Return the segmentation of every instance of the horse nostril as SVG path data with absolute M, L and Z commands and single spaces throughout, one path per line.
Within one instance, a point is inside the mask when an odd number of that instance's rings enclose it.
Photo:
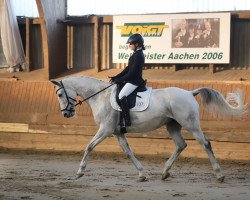
M 64 117 L 67 117 L 67 113 L 64 113 Z

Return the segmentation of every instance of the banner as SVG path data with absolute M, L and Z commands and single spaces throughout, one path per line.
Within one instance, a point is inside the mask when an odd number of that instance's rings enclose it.
M 129 58 L 133 52 L 129 49 L 129 45 L 126 43 L 129 36 L 135 33 L 139 33 L 143 36 L 146 49 L 144 52 L 146 63 L 229 63 L 230 57 L 230 24 L 231 18 L 230 13 L 204 13 L 200 14 L 193 14 L 149 15 L 141 15 L 113 16 L 113 63 L 127 63 Z

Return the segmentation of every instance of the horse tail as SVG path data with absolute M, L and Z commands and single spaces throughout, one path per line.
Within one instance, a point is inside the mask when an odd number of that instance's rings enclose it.
M 201 94 L 203 103 L 210 112 L 217 111 L 219 111 L 221 114 L 226 115 L 237 116 L 235 115 L 241 116 L 245 114 L 247 110 L 247 105 L 244 105 L 241 90 L 238 90 L 234 92 L 230 93 L 229 92 L 226 99 L 225 99 L 222 94 L 215 90 L 207 87 L 202 87 L 204 88 L 199 88 L 191 92 L 195 96 L 199 94 Z

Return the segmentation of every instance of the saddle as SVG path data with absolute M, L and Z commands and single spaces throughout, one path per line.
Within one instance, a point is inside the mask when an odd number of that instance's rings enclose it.
M 139 86 L 136 90 L 131 93 L 127 98 L 130 111 L 143 111 L 148 107 L 151 93 L 152 92 L 152 88 L 150 88 L 146 87 L 146 82 L 145 82 Z M 120 92 L 124 85 L 116 85 L 118 86 L 114 87 L 111 93 L 110 101 L 112 108 L 118 111 L 121 111 L 119 98 L 118 97 Z

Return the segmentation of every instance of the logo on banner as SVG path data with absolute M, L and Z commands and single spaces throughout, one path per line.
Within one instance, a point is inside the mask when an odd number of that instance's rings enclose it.
M 166 22 L 154 22 L 150 23 L 124 23 L 124 25 L 122 26 L 116 26 L 116 28 L 121 30 L 121 37 L 127 37 L 133 34 L 138 33 L 145 37 L 160 37 L 165 29 L 169 28 L 169 26 L 164 23 Z

